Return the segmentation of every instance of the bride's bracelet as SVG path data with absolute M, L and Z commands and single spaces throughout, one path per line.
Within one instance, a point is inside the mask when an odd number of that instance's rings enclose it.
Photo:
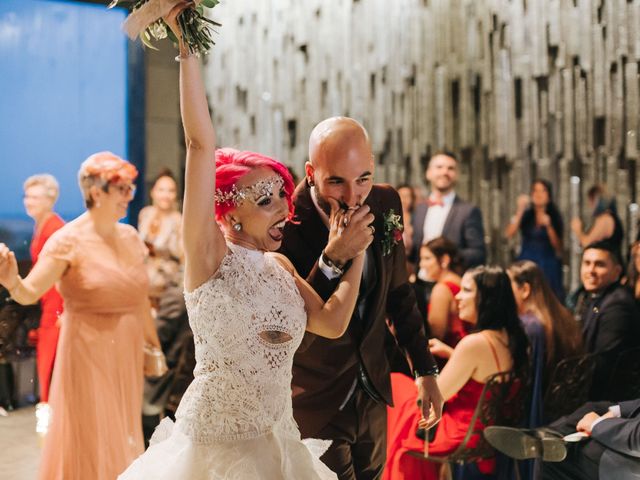
M 185 60 L 192 57 L 197 57 L 198 55 L 194 53 L 190 52 L 185 52 L 187 53 L 181 53 L 176 56 L 175 59 L 176 62 L 181 62 L 179 61 Z

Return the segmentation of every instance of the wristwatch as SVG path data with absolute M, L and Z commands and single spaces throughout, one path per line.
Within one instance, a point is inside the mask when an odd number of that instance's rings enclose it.
M 338 276 L 342 276 L 344 273 L 344 269 L 337 266 L 337 264 L 330 259 L 323 250 L 320 259 L 333 273 L 334 275 Z
M 439 376 L 439 369 L 435 364 L 434 366 L 426 370 L 422 371 L 418 370 L 414 370 L 414 376 L 416 379 L 420 377 L 429 376 L 436 378 Z

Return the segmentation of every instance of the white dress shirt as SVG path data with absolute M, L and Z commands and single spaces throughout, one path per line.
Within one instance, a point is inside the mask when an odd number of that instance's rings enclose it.
M 445 223 L 450 211 L 455 198 L 455 192 L 453 190 L 441 198 L 444 205 L 437 205 L 429 206 L 426 215 L 423 227 L 423 244 L 433 239 L 441 236 Z M 428 199 L 435 200 L 435 199 L 432 193 Z
M 613 417 L 614 418 L 620 418 L 621 416 L 621 412 L 620 405 L 613 405 L 608 408 L 610 414 L 611 413 Z M 591 426 L 592 431 L 597 424 L 606 419 L 601 416 L 598 419 L 594 420 L 594 421 Z

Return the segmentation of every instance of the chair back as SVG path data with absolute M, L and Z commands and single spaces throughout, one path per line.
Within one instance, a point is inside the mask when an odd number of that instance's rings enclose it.
M 551 422 L 574 411 L 587 401 L 593 378 L 596 360 L 594 354 L 585 354 L 564 359 L 558 363 L 551 376 L 545 394 L 543 404 L 544 416 L 547 423 Z
M 607 390 L 607 398 L 612 401 L 622 401 L 640 398 L 640 347 L 630 349 L 626 350 L 619 355 L 609 381 L 609 386 Z
M 497 372 L 488 377 L 475 410 L 468 430 L 461 444 L 453 453 L 449 455 L 446 461 L 460 463 L 474 462 L 495 456 L 495 451 L 486 441 L 482 433 L 485 427 L 494 425 L 519 427 L 524 419 L 528 394 L 528 383 L 527 379 L 517 375 L 514 371 Z

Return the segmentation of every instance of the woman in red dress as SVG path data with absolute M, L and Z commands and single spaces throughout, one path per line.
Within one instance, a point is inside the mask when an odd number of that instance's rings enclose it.
M 528 366 L 527 352 L 528 341 L 518 316 L 509 278 L 501 267 L 478 267 L 468 272 L 462 277 L 461 290 L 456 296 L 460 318 L 474 327 L 474 331 L 460 340 L 455 349 L 436 339 L 430 341 L 432 354 L 450 358 L 438 379 L 438 386 L 446 402 L 442 418 L 437 428 L 434 440 L 428 444 L 429 456 L 444 456 L 454 451 L 461 443 L 468 429 L 487 377 L 497 372 L 512 370 L 520 372 Z M 424 452 L 424 442 L 414 434 L 424 421 L 416 404 L 416 388 L 411 379 L 401 374 L 393 373 L 392 378 L 394 408 L 388 407 L 388 421 L 387 463 L 383 480 L 438 480 L 439 464 L 432 463 L 407 455 L 407 451 Z M 477 465 L 482 473 L 490 473 L 495 468 L 491 460 Z
M 432 289 L 427 309 L 427 319 L 431 335 L 453 348 L 467 333 L 467 328 L 458 315 L 458 309 L 455 297 L 460 290 L 461 277 L 456 271 L 461 267 L 456 245 L 444 237 L 438 237 L 421 246 L 420 253 L 420 268 L 430 281 L 436 282 Z
M 59 188 L 58 183 L 52 175 L 46 174 L 30 176 L 24 183 L 24 204 L 26 212 L 35 222 L 34 232 L 30 247 L 32 266 L 36 263 L 43 246 L 52 234 L 63 226 L 65 222 L 53 211 L 54 206 L 59 194 Z M 58 319 L 63 309 L 63 301 L 56 288 L 52 287 L 40 298 L 41 310 L 40 326 L 37 331 L 37 364 L 41 403 L 38 407 L 38 418 L 46 417 L 46 414 L 40 414 L 47 408 L 42 406 L 48 402 L 49 390 L 59 333 Z M 46 418 L 44 422 L 38 421 L 37 432 L 46 434 Z

